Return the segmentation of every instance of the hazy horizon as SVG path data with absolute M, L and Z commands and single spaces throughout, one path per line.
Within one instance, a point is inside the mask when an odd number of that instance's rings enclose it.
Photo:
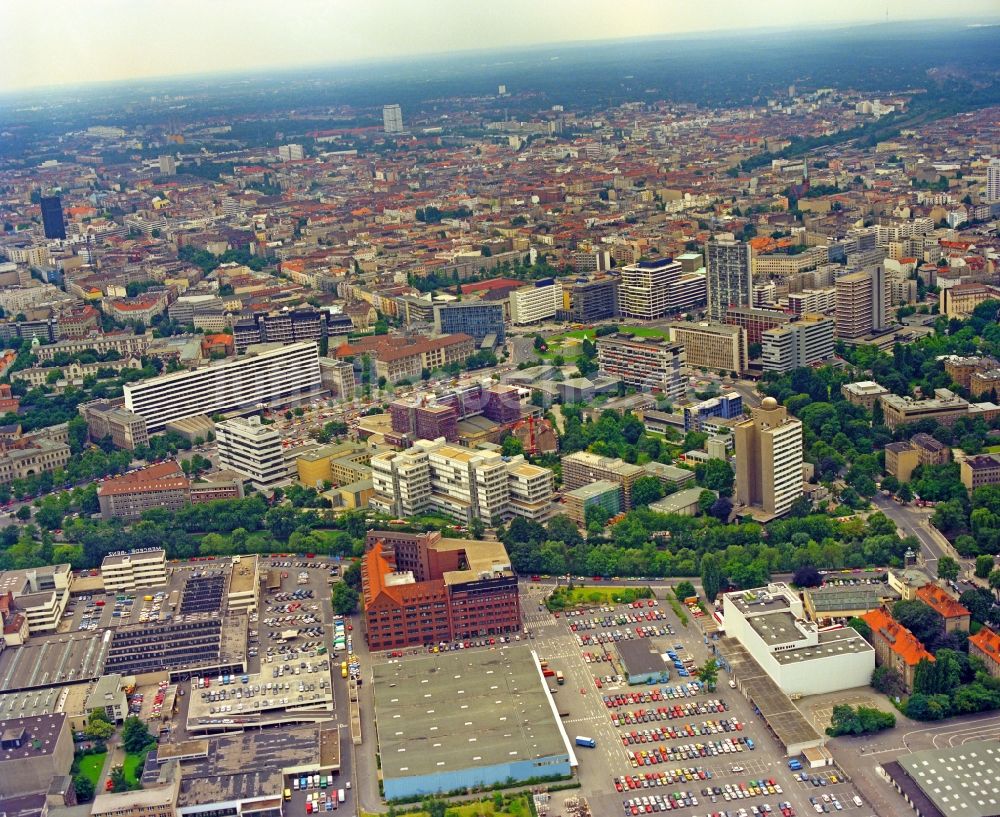
M 710 7 L 645 0 L 626 0 L 616 5 L 614 18 L 604 17 L 607 5 L 596 0 L 554 0 L 540 5 L 529 0 L 509 0 L 503 14 L 459 0 L 417 0 L 407 3 L 385 0 L 358 5 L 336 0 L 293 0 L 280 6 L 255 0 L 227 0 L 155 2 L 151 0 L 95 0 L 87 5 L 58 1 L 47 7 L 43 26 L 39 24 L 37 6 L 23 0 L 9 0 L 0 6 L 0 41 L 7 60 L 0 87 L 4 95 L 66 87 L 271 70 L 280 71 L 440 57 L 463 52 L 484 52 L 626 40 L 719 34 L 766 29 L 813 30 L 879 23 L 895 23 L 980 18 L 985 24 L 1000 18 L 995 0 L 961 0 L 942 14 L 940 4 L 922 0 L 870 3 L 863 0 L 844 0 L 835 7 L 821 11 L 797 0 L 766 2 L 719 0 Z

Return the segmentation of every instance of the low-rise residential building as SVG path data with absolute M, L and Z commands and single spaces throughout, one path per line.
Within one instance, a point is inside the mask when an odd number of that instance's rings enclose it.
M 880 608 L 866 613 L 862 618 L 870 626 L 877 666 L 887 665 L 898 673 L 907 692 L 912 691 L 915 668 L 922 660 L 935 661 L 934 657 L 909 630 L 894 620 L 886 608 Z
M 969 637 L 968 641 L 969 647 L 969 656 L 976 657 L 982 660 L 986 669 L 993 678 L 1000 678 L 1000 636 L 989 627 L 983 626 L 977 633 Z
M 155 464 L 131 473 L 105 480 L 98 488 L 98 500 L 103 518 L 138 519 L 147 509 L 162 508 L 173 511 L 183 508 L 189 501 L 190 481 L 175 460 Z
M 970 621 L 970 611 L 938 585 L 929 583 L 918 589 L 915 598 L 930 607 L 943 619 L 943 628 L 946 633 L 961 631 L 968 632 Z
M 142 550 L 109 554 L 102 559 L 101 572 L 105 588 L 109 592 L 130 592 L 142 587 L 159 587 L 167 584 L 166 553 L 161 547 Z
M 960 479 L 970 494 L 977 488 L 982 486 L 1000 484 L 1000 456 L 993 454 L 984 454 L 964 458 L 960 464 Z
M 616 334 L 597 338 L 599 369 L 601 373 L 621 379 L 626 386 L 663 393 L 668 399 L 679 400 L 685 395 L 686 387 L 683 370 L 687 359 L 684 344 L 661 338 L 639 337 L 627 332 L 620 332 Z

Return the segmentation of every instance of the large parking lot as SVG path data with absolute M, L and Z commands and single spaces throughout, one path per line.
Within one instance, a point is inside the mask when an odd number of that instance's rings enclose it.
M 872 813 L 855 804 L 856 792 L 834 767 L 806 772 L 804 779 L 788 768 L 786 754 L 744 696 L 729 686 L 729 678 L 721 671 L 716 691 L 704 690 L 696 680 L 696 670 L 710 655 L 705 639 L 693 621 L 685 628 L 666 604 L 642 602 L 575 613 L 551 614 L 537 610 L 538 586 L 528 588 L 525 618 L 534 646 L 553 672 L 563 673 L 562 685 L 551 676 L 549 686 L 569 737 L 582 736 L 594 738 L 595 748 L 576 747 L 582 791 L 595 815 L 629 815 L 675 811 L 683 817 L 775 815 L 785 817 L 842 811 L 855 817 Z M 615 643 L 647 636 L 658 653 L 668 657 L 669 682 L 631 687 L 625 682 Z

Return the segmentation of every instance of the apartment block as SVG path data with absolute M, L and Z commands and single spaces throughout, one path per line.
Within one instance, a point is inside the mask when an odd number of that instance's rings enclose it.
M 900 425 L 914 423 L 924 419 L 932 419 L 944 425 L 952 425 L 956 420 L 969 414 L 969 403 L 949 390 L 945 389 L 936 389 L 934 398 L 917 400 L 910 397 L 891 394 L 880 395 L 879 400 L 883 411 L 885 425 L 892 430 Z
M 517 579 L 503 545 L 498 542 L 444 539 L 438 532 L 416 534 L 369 530 L 366 540 L 366 551 L 361 563 L 364 627 L 369 649 L 373 651 L 431 645 L 443 642 L 521 631 L 521 618 Z
M 969 493 L 982 486 L 1000 484 L 1000 455 L 994 454 L 985 454 L 968 457 L 960 463 L 960 478 Z
M 686 352 L 683 344 L 662 338 L 639 337 L 627 332 L 620 332 L 614 335 L 597 338 L 599 371 L 610 376 L 620 378 L 625 385 L 640 389 L 660 392 L 672 400 L 679 400 L 685 395 L 686 387 L 683 371 L 686 360 Z
M 971 316 L 976 307 L 988 300 L 1000 300 L 1000 287 L 983 283 L 970 282 L 955 284 L 941 289 L 939 296 L 939 312 L 949 318 L 966 318 Z
M 603 276 L 570 278 L 562 280 L 562 302 L 560 311 L 557 316 L 563 319 L 583 323 L 589 323 L 619 316 L 619 279 L 613 275 Z
M 893 475 L 901 482 L 908 482 L 917 467 L 923 465 L 938 465 L 947 463 L 950 458 L 950 448 L 924 432 L 913 436 L 910 441 L 890 443 L 885 448 L 885 462 L 886 472 Z
M 353 396 L 356 386 L 353 364 L 346 361 L 334 360 L 325 357 L 319 359 L 321 382 L 323 388 L 329 390 L 334 397 L 341 400 Z
M 434 331 L 439 334 L 464 334 L 470 336 L 479 343 L 492 334 L 500 345 L 505 341 L 505 328 L 504 309 L 502 303 L 478 300 L 464 300 L 448 304 L 435 305 L 433 309 Z
M 683 272 L 681 263 L 670 259 L 662 259 L 654 261 L 642 261 L 622 268 L 619 289 L 620 312 L 622 316 L 650 320 L 703 306 L 707 297 L 706 277 L 704 272 Z
M 871 276 L 864 271 L 839 277 L 836 282 L 836 335 L 841 338 L 855 338 L 870 334 L 873 328 L 872 305 L 873 296 Z
M 471 336 L 459 333 L 435 338 L 389 335 L 380 335 L 361 338 L 350 344 L 345 344 L 330 353 L 341 359 L 351 357 L 356 360 L 368 355 L 374 363 L 376 378 L 384 377 L 393 384 L 403 379 L 419 380 L 424 368 L 432 371 L 453 363 L 463 364 L 476 350 L 476 343 Z
M 562 301 L 560 286 L 551 279 L 543 279 L 530 286 L 522 287 L 510 293 L 509 297 L 511 322 L 515 325 L 525 325 L 539 322 L 553 318 Z
M 238 353 L 243 353 L 251 345 L 265 343 L 274 343 L 287 344 L 310 340 L 317 341 L 330 334 L 328 324 L 330 313 L 310 308 L 258 313 L 240 319 L 233 324 L 234 343 Z
M 411 516 L 432 509 L 466 522 L 478 517 L 485 520 L 506 519 L 517 516 L 533 519 L 545 519 L 552 513 L 553 476 L 550 470 L 527 463 L 522 456 L 504 458 L 498 451 L 462 448 L 449 444 L 444 438 L 420 440 L 403 452 L 389 451 L 373 455 L 370 462 L 374 493 L 370 501 L 372 507 L 397 516 Z
M 916 591 L 916 599 L 931 607 L 942 619 L 944 632 L 949 633 L 959 631 L 968 632 L 970 621 L 970 611 L 941 587 L 935 584 L 927 584 Z
M 239 417 L 215 424 L 220 468 L 232 470 L 247 477 L 258 491 L 270 488 L 287 479 L 287 470 L 284 458 L 281 434 L 271 426 L 264 425 L 259 416 Z
M 779 516 L 786 513 L 803 492 L 802 464 L 803 460 L 802 422 L 789 417 L 786 408 L 779 405 L 773 397 L 766 397 L 759 408 L 751 409 L 751 419 L 740 422 L 734 427 L 736 467 L 736 498 L 738 503 L 753 508 L 760 508 L 767 516 Z
M 142 587 L 159 587 L 167 584 L 167 579 L 165 551 L 160 547 L 136 551 L 113 553 L 104 557 L 101 566 L 101 575 L 107 592 L 130 592 Z
M 827 313 L 836 310 L 836 287 L 826 287 L 818 289 L 803 289 L 802 291 L 789 293 L 787 297 L 789 310 L 796 315 L 803 315 L 809 313 Z
M 764 371 L 786 372 L 796 368 L 810 366 L 834 357 L 834 334 L 835 322 L 831 318 L 816 314 L 805 314 L 799 321 L 762 332 L 762 358 Z
M 168 422 L 195 415 L 258 410 L 263 406 L 275 409 L 318 393 L 321 387 L 317 345 L 312 340 L 282 346 L 264 345 L 248 350 L 247 356 L 234 360 L 222 361 L 194 370 L 177 372 L 124 386 L 125 408 L 145 418 L 148 431 L 160 431 Z
M 370 479 L 371 471 L 369 464 L 373 450 L 362 443 L 344 442 L 326 445 L 302 454 L 296 461 L 298 480 L 302 485 L 313 487 L 329 482 L 335 485 L 346 485 L 361 480 Z
M 748 347 L 746 333 L 742 327 L 712 322 L 676 322 L 669 325 L 670 339 L 684 347 L 686 364 L 692 368 L 706 368 L 724 372 L 734 372 L 741 373 L 746 370 L 748 359 Z
M 108 479 L 98 486 L 98 498 L 101 514 L 104 519 L 119 518 L 129 520 L 138 519 L 145 511 L 155 508 L 162 508 L 173 511 L 183 508 L 190 500 L 190 481 L 175 460 L 155 464 L 134 472 Z
M 602 456 L 585 451 L 579 451 L 564 456 L 561 460 L 563 475 L 563 491 L 571 491 L 601 481 L 610 482 L 619 486 L 621 493 L 620 506 L 624 511 L 632 508 L 631 494 L 634 483 L 640 477 L 648 475 L 647 471 L 640 466 L 627 463 L 620 459 Z

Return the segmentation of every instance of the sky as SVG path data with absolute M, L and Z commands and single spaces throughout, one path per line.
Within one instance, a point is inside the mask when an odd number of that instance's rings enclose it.
M 938 18 L 998 18 L 998 0 L 837 0 L 833 3 L 811 0 L 555 0 L 231 0 L 0 0 L 0 93 L 32 88 L 155 77 L 378 60 L 459 51 L 777 26 L 787 28 L 873 22 L 896 21 Z

